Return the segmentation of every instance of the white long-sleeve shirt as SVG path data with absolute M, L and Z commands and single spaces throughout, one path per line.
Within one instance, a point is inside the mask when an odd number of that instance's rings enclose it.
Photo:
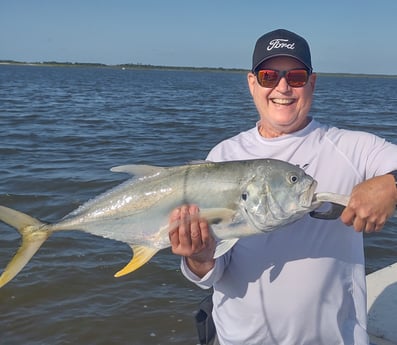
M 214 287 L 214 306 L 213 315 L 220 343 L 230 345 L 298 345 L 369 344 L 366 329 L 366 300 L 365 269 L 362 234 L 355 232 L 353 228 L 345 226 L 340 220 L 319 220 L 306 216 L 299 221 L 273 232 L 240 239 L 230 251 L 216 260 L 215 266 L 202 280 L 194 275 L 182 259 L 182 273 L 202 288 Z M 397 168 L 397 146 L 371 134 L 326 127 L 313 120 L 307 127 L 293 134 L 267 140 L 260 136 L 256 127 L 222 142 L 212 149 L 207 159 L 211 161 L 221 161 L 263 158 L 276 158 L 304 167 L 307 173 L 318 181 L 317 191 L 350 194 L 355 185 L 371 177 L 385 174 Z

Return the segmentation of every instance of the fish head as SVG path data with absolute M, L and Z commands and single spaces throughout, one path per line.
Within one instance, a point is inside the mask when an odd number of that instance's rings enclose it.
M 269 161 L 268 165 L 259 165 L 254 169 L 253 173 L 243 186 L 239 205 L 244 218 L 256 229 L 263 232 L 271 231 L 276 228 L 292 222 L 298 219 L 313 210 L 312 202 L 317 182 L 302 169 L 297 166 L 281 161 Z

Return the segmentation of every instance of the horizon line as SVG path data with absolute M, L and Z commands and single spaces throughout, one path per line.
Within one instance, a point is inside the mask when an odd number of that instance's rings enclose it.
M 0 59 L 0 65 L 18 65 L 41 66 L 79 67 L 97 67 L 112 68 L 119 67 L 123 69 L 158 69 L 181 70 L 196 70 L 219 71 L 223 71 L 246 72 L 250 71 L 249 69 L 239 68 L 211 67 L 178 66 L 157 65 L 138 63 L 109 64 L 90 62 L 65 62 L 53 61 L 31 62 L 12 60 L 7 59 L 5 60 Z M 397 78 L 397 75 L 392 75 L 372 73 L 360 73 L 338 72 L 315 72 L 316 74 L 324 76 L 341 76 L 366 77 Z

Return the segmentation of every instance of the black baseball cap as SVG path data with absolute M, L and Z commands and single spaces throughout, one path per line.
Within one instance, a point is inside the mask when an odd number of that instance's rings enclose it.
M 252 72 L 256 70 L 262 62 L 273 57 L 282 56 L 286 56 L 294 58 L 302 62 L 312 73 L 311 56 L 309 45 L 306 40 L 300 36 L 290 31 L 283 29 L 278 29 L 263 35 L 257 40 L 253 54 Z

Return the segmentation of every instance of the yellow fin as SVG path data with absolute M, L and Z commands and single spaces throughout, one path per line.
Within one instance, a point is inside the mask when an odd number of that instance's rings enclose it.
M 116 277 L 120 277 L 127 274 L 132 272 L 139 268 L 149 261 L 159 250 L 159 249 L 148 247 L 137 245 L 136 245 L 131 246 L 131 247 L 133 251 L 133 257 L 131 261 L 122 269 L 115 274 L 114 276 Z
M 22 244 L 15 255 L 4 270 L 0 277 L 0 288 L 7 284 L 11 280 L 19 273 L 50 235 L 51 233 L 44 223 L 21 212 L 2 206 L 0 206 L 0 221 L 16 228 L 22 236 Z
M 25 236 L 23 239 L 22 244 L 19 249 L 15 255 L 4 270 L 0 278 L 0 288 L 7 284 L 11 280 L 19 273 L 41 246 L 48 237 L 48 234 L 44 233 L 40 236 L 36 235 L 34 240 L 28 239 Z

